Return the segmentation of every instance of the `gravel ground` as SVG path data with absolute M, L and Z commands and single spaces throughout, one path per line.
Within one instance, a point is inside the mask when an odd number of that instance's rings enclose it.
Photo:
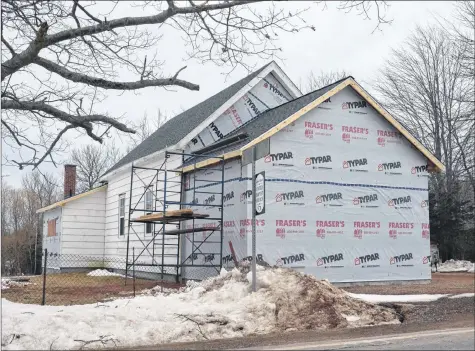
M 471 293 L 475 292 L 475 274 L 471 273 L 432 273 L 432 281 L 428 284 L 378 285 L 365 286 L 345 287 L 344 290 L 354 293 L 379 294 L 388 294 L 392 295 L 407 294 L 452 294 Z
M 421 303 L 407 306 L 404 314 L 406 323 L 431 322 L 448 321 L 452 320 L 454 316 L 467 315 L 471 315 L 473 321 L 475 310 L 475 299 L 472 297 L 467 297 L 465 298 L 457 298 L 455 299 L 443 298 L 431 303 Z

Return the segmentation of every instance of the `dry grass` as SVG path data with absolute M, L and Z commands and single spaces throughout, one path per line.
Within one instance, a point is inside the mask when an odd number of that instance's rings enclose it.
M 475 292 L 475 274 L 471 273 L 432 273 L 432 281 L 428 284 L 417 284 L 395 285 L 367 286 L 359 286 L 342 288 L 345 290 L 354 293 L 381 294 L 397 295 L 402 294 L 452 294 L 471 293 Z
M 100 302 L 113 297 L 118 297 L 133 296 L 133 279 L 127 279 L 127 286 L 124 278 L 111 276 L 103 277 L 99 277 L 89 276 L 85 273 L 63 273 L 47 275 L 46 286 L 46 305 L 65 305 L 86 304 Z M 14 302 L 29 304 L 41 304 L 42 298 L 43 276 L 35 276 L 30 279 L 30 284 L 23 286 L 13 286 L 8 289 L 2 291 L 2 297 Z M 142 279 L 136 279 L 135 284 L 136 292 L 156 286 L 161 282 Z M 179 287 L 179 284 L 169 283 L 164 283 L 165 287 L 170 288 Z

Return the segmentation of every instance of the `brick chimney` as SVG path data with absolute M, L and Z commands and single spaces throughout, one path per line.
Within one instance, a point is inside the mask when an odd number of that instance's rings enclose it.
M 76 187 L 76 165 L 68 164 L 67 163 L 64 167 L 64 197 L 65 199 L 71 197 L 75 195 Z

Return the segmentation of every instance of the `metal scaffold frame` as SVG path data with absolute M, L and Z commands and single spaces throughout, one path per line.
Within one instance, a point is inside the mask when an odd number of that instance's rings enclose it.
M 223 156 L 214 156 L 202 154 L 189 154 L 181 152 L 166 151 L 164 160 L 159 168 L 140 167 L 132 165 L 130 180 L 126 258 L 126 281 L 131 267 L 137 271 L 137 267 L 158 267 L 162 282 L 165 275 L 175 275 L 175 280 L 179 282 L 183 267 L 212 267 L 219 273 L 222 267 L 223 235 L 224 169 L 225 161 Z M 196 163 L 205 159 L 212 159 L 219 160 L 213 167 L 214 171 L 221 172 L 220 181 L 215 181 L 196 178 Z M 193 165 L 193 183 L 185 189 L 184 179 L 185 175 L 182 169 L 168 169 L 167 164 L 172 155 L 181 156 L 182 164 L 187 157 L 187 164 Z M 177 215 L 176 210 L 181 210 L 193 207 L 215 207 L 219 208 L 220 216 L 211 217 L 206 214 L 196 213 Z M 213 205 L 195 202 L 196 194 L 212 194 L 220 200 L 217 204 Z M 219 259 L 217 263 L 215 259 L 209 260 L 209 264 L 199 264 L 194 262 L 199 255 L 216 255 Z M 132 255 L 131 250 L 131 233 L 142 244 L 143 248 Z M 219 252 L 213 253 L 208 252 L 204 253 L 201 248 L 207 243 L 220 245 Z M 185 239 L 191 242 L 191 251 L 186 257 L 182 257 Z M 144 188 L 143 192 L 137 192 L 138 199 L 134 202 L 134 184 L 138 182 Z M 203 183 L 217 186 L 218 191 L 212 192 L 199 190 L 204 187 Z M 152 187 L 153 193 L 152 209 L 146 202 L 146 194 Z M 184 202 L 185 191 L 193 191 L 192 203 Z M 199 225 L 201 220 L 210 220 L 218 224 L 212 227 Z M 147 223 L 152 226 L 151 237 L 145 238 L 145 227 Z M 192 228 L 184 228 L 180 225 L 186 221 L 192 221 Z M 211 236 L 218 231 L 220 241 L 210 241 Z M 198 231 L 204 234 L 201 241 L 195 240 L 195 235 Z M 166 262 L 166 257 L 176 256 L 176 263 Z M 142 223 L 143 232 L 137 231 L 133 226 Z M 142 218 L 137 213 L 150 216 L 156 214 L 155 218 Z M 175 269 L 174 274 L 167 273 L 167 268 Z M 170 225 L 176 225 L 177 229 L 169 230 Z M 149 256 L 149 262 L 144 261 L 144 256 Z M 149 180 L 144 180 L 144 174 L 148 174 Z M 162 250 L 157 253 L 156 247 Z M 174 252 L 169 254 L 170 249 Z

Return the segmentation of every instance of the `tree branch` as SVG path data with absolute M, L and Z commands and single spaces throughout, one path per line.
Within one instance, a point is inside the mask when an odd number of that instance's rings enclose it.
M 43 102 L 31 101 L 15 101 L 7 99 L 1 99 L 3 109 L 8 110 L 42 111 L 58 119 L 71 124 L 75 126 L 84 128 L 88 133 L 92 132 L 92 122 L 101 122 L 109 124 L 121 131 L 129 133 L 135 133 L 135 131 L 129 128 L 124 124 L 118 121 L 113 118 L 102 115 L 92 114 L 94 115 L 86 115 L 78 116 L 69 114 Z M 95 137 L 96 140 L 101 141 L 103 140 L 99 137 Z
M 11 74 L 32 62 L 32 61 L 45 46 L 47 33 L 48 29 L 48 25 L 45 21 L 40 25 L 40 29 L 37 33 L 36 37 L 23 52 L 14 56 L 8 60 L 1 64 L 1 80 L 2 81 Z
M 74 82 L 83 83 L 88 85 L 106 89 L 117 90 L 135 90 L 148 87 L 179 86 L 191 90 L 199 90 L 199 85 L 183 80 L 177 78 L 177 76 L 185 67 L 179 70 L 173 77 L 169 78 L 142 80 L 131 82 L 116 82 L 89 76 L 81 73 L 73 72 L 53 62 L 40 57 L 38 57 L 32 62 L 52 72 L 57 74 L 66 79 Z

